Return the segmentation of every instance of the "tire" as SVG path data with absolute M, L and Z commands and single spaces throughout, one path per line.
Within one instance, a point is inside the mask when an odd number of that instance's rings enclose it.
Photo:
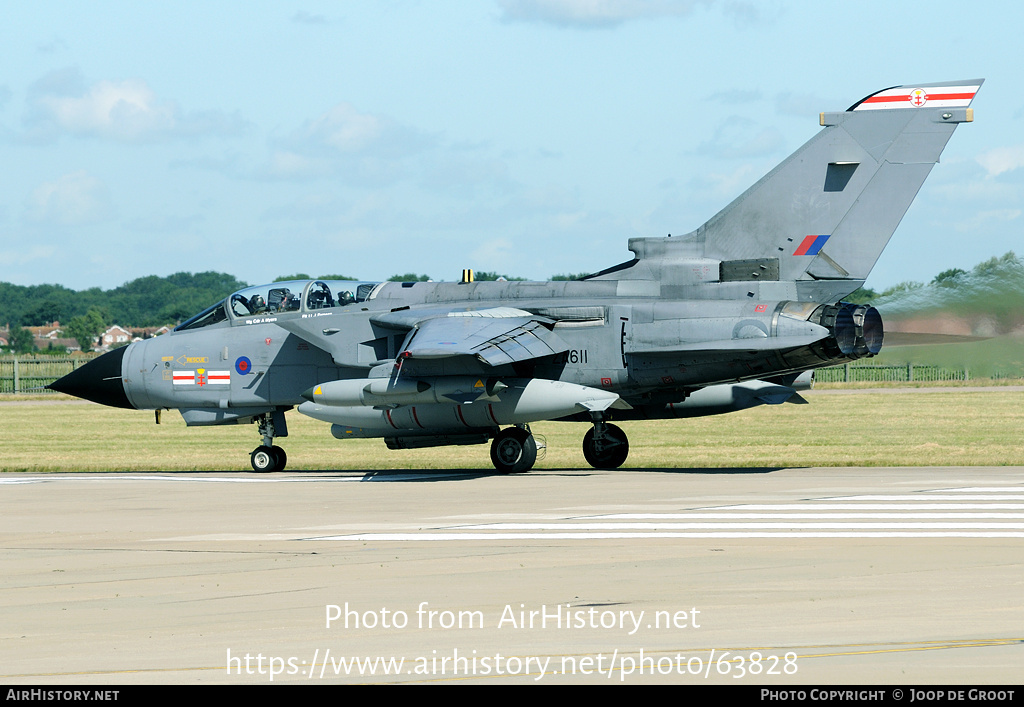
M 600 446 L 595 442 L 595 433 L 593 428 L 586 433 L 583 442 L 583 449 L 584 457 L 591 466 L 598 469 L 615 469 L 620 467 L 625 461 L 628 455 L 629 449 L 628 439 L 625 433 L 617 426 L 610 424 L 606 424 L 605 439 L 601 441 Z
M 497 471 L 502 474 L 521 473 L 529 471 L 537 460 L 537 448 L 535 440 L 531 434 L 517 427 L 512 427 L 499 432 L 492 442 L 490 455 L 492 463 Z
M 251 452 L 251 464 L 254 471 L 262 473 L 268 473 L 278 470 L 278 457 L 273 447 L 261 446 Z
M 271 449 L 275 459 L 275 466 L 274 471 L 280 472 L 284 470 L 287 464 L 287 455 L 284 449 L 275 445 Z

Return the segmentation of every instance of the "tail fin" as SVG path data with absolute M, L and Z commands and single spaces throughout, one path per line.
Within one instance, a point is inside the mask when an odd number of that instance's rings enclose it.
M 661 279 L 662 288 L 713 282 L 716 261 L 718 283 L 786 281 L 799 299 L 836 300 L 862 285 L 958 124 L 974 119 L 969 106 L 984 80 L 971 80 L 895 87 L 876 92 L 840 113 L 821 113 L 820 121 L 824 129 L 700 228 L 681 238 L 631 239 L 629 246 L 638 259 L 596 275 L 601 279 Z

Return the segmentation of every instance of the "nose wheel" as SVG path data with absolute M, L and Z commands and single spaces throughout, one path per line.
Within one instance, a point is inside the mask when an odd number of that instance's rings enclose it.
M 287 462 L 287 455 L 282 447 L 276 446 L 261 446 L 256 448 L 251 454 L 251 465 L 256 472 L 266 473 L 278 471 L 283 471 Z
M 255 449 L 250 456 L 252 468 L 257 472 L 264 473 L 283 471 L 287 463 L 287 456 L 284 449 L 273 444 L 274 436 L 288 436 L 283 413 L 262 414 L 255 418 L 259 426 L 259 432 L 263 439 L 263 444 Z M 277 426 L 275 426 L 275 417 L 279 417 Z M 280 431 L 276 430 L 278 426 L 282 427 Z
M 583 453 L 588 463 L 596 469 L 616 469 L 624 463 L 628 455 L 629 449 L 628 439 L 625 433 L 615 425 L 595 420 L 593 428 L 586 433 L 583 442 Z

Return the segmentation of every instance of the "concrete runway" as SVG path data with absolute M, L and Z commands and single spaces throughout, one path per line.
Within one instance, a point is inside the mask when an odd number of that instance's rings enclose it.
M 1 683 L 66 684 L 333 682 L 863 684 L 983 684 L 1020 682 L 1024 652 L 1024 467 L 980 468 L 838 468 L 699 470 L 543 471 L 508 477 L 479 473 L 186 473 L 3 475 L 0 480 Z

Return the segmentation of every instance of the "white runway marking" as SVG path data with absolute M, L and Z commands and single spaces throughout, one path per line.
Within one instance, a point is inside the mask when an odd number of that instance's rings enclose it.
M 365 534 L 311 538 L 307 540 L 336 541 L 456 541 L 479 540 L 564 540 L 623 539 L 719 538 L 865 538 L 869 537 L 886 538 L 1024 538 L 1024 532 L 878 532 L 872 533 L 856 532 L 690 532 L 682 533 L 670 532 L 654 533 L 632 532 L 579 532 L 575 533 L 557 532 L 535 533 L 528 532 L 510 533 L 479 533 L 437 532 Z
M 836 510 L 847 509 L 851 510 L 860 509 L 882 510 L 887 509 L 918 509 L 939 510 L 961 508 L 993 508 L 1019 510 L 1024 508 L 1024 503 L 1003 503 L 981 502 L 984 500 L 971 497 L 960 497 L 956 503 L 932 503 L 935 497 L 922 494 L 915 503 L 884 503 L 880 504 L 862 503 L 830 503 L 831 498 L 820 503 L 766 504 L 744 504 L 742 508 L 758 510 L 805 509 L 823 509 Z M 1005 500 L 1005 496 L 992 500 Z M 973 505 L 967 501 L 979 501 Z M 722 506 L 727 509 L 732 506 Z
M 231 477 L 195 475 L 183 471 L 181 475 L 151 474 L 127 474 L 89 473 L 69 475 L 63 474 L 56 474 L 34 477 L 23 477 L 15 479 L 0 479 L 0 484 L 52 483 L 62 481 L 71 481 L 102 482 L 123 480 L 190 483 L 287 483 L 390 482 L 429 480 L 475 475 L 480 472 L 454 471 L 436 471 L 419 473 L 383 473 L 361 474 L 357 472 L 337 472 L 344 475 L 331 475 L 323 474 L 304 476 L 283 476 L 265 477 L 235 476 Z
M 415 531 L 354 533 L 311 538 L 326 541 L 478 541 L 715 538 L 1024 538 L 1024 503 L 1005 503 L 1009 500 L 1024 499 L 1020 486 L 1001 488 L 971 488 L 884 495 L 876 494 L 778 503 L 719 506 L 662 513 L 628 513 L 582 516 L 568 513 L 560 519 L 549 515 L 469 524 L 454 523 Z
M 949 489 L 941 492 L 922 492 L 918 494 L 903 494 L 890 496 L 872 495 L 855 496 L 847 497 L 846 500 L 892 501 L 899 500 L 917 500 L 925 496 L 930 500 L 938 500 L 959 501 L 963 499 L 963 495 L 950 493 Z M 969 491 L 971 500 L 979 501 L 996 500 L 1011 500 L 1024 501 L 1024 494 L 1020 488 L 1008 488 L 1005 493 L 993 494 L 986 494 L 974 493 Z
M 337 534 L 315 536 L 316 529 L 298 528 L 277 536 L 281 539 L 333 541 L 478 541 L 723 538 L 1024 538 L 1024 489 L 1019 485 L 1000 487 L 966 487 L 883 494 L 864 494 L 803 499 L 781 502 L 717 505 L 655 513 L 643 512 L 605 513 L 582 515 L 572 509 L 475 517 L 415 518 L 406 527 L 352 528 L 352 533 L 339 532 L 345 524 L 330 529 Z M 1 479 L 0 484 L 21 484 L 69 482 L 149 481 L 159 483 L 327 483 L 401 482 L 448 479 L 477 475 L 479 471 L 368 473 L 349 472 L 274 476 L 182 474 L 53 474 Z

